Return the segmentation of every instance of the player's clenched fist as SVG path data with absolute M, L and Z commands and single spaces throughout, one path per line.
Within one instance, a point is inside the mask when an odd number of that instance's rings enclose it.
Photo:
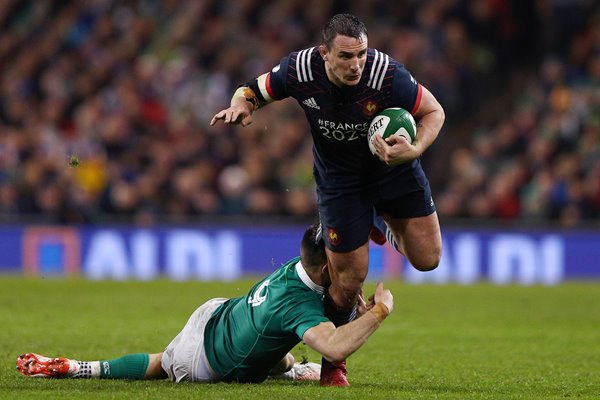
M 389 289 L 384 289 L 383 283 L 379 282 L 376 289 L 374 296 L 374 300 L 375 304 L 382 303 L 388 308 L 388 312 L 391 313 L 393 309 L 393 296 Z

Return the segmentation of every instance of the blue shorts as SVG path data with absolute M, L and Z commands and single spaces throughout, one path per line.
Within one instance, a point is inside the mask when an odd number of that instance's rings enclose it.
M 436 211 L 429 183 L 419 161 L 415 160 L 409 167 L 392 169 L 378 181 L 368 182 L 355 189 L 342 189 L 317 187 L 318 204 L 324 239 L 328 248 L 335 252 L 348 252 L 354 250 L 367 242 L 373 222 L 373 214 L 374 210 L 379 214 L 385 213 L 395 218 L 412 218 L 430 215 Z

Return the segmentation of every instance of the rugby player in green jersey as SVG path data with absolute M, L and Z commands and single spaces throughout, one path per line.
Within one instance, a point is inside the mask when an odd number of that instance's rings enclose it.
M 379 283 L 368 304 L 361 300 L 360 318 L 338 327 L 325 317 L 322 299 L 325 289 L 331 283 L 328 271 L 328 262 L 319 224 L 306 229 L 302 239 L 300 256 L 292 259 L 250 289 L 246 296 L 231 299 L 219 298 L 208 300 L 194 312 L 183 329 L 161 353 L 130 354 L 113 360 L 79 361 L 62 357 L 50 358 L 33 353 L 22 354 L 17 359 L 17 369 L 26 376 L 62 378 L 155 379 L 168 378 L 174 382 L 188 381 L 197 382 L 262 382 L 270 376 L 299 380 L 319 380 L 320 366 L 314 363 L 296 363 L 290 352 L 301 340 L 332 363 L 344 360 L 361 346 L 393 309 L 393 295 Z

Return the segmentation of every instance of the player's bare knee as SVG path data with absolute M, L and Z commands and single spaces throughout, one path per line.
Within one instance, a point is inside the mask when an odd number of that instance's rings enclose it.
M 437 268 L 440 262 L 441 256 L 441 252 L 439 253 L 435 253 L 420 257 L 414 260 L 411 260 L 411 264 L 412 264 L 414 268 L 422 272 L 432 271 Z
M 436 269 L 439 264 L 420 264 L 414 265 L 413 263 L 413 267 L 418 270 L 422 272 L 432 271 L 432 270 Z

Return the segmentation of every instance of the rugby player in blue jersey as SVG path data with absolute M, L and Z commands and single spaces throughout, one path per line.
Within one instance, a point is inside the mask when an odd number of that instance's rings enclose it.
M 19 356 L 16 363 L 17 369 L 26 376 L 56 378 L 155 379 L 167 377 L 175 382 L 262 382 L 269 376 L 295 380 L 319 380 L 320 365 L 313 363 L 296 363 L 289 351 L 301 341 L 331 361 L 341 361 L 361 347 L 393 309 L 393 295 L 380 284 L 368 304 L 361 300 L 361 317 L 339 328 L 326 318 L 322 301 L 325 288 L 330 282 L 327 257 L 319 225 L 315 224 L 306 230 L 301 242 L 300 257 L 293 258 L 270 275 L 254 285 L 245 296 L 231 299 L 218 298 L 207 301 L 194 312 L 183 329 L 161 353 L 150 354 L 146 353 L 130 354 L 111 360 L 81 361 L 60 357 L 51 358 L 32 353 L 26 353 Z
M 225 123 L 246 126 L 252 122 L 252 112 L 272 102 L 292 96 L 304 110 L 313 138 L 314 173 L 317 189 L 318 204 L 331 270 L 332 283 L 325 298 L 326 315 L 339 326 L 354 319 L 359 292 L 368 272 L 368 240 L 370 236 L 382 245 L 382 232 L 397 250 L 404 254 L 416 269 L 426 271 L 436 268 L 441 256 L 442 243 L 439 223 L 428 181 L 418 159 L 437 137 L 445 118 L 443 109 L 431 92 L 416 81 L 403 65 L 386 54 L 368 47 L 367 30 L 363 23 L 351 14 L 337 14 L 324 26 L 321 45 L 291 53 L 269 72 L 261 75 L 236 89 L 229 107 L 218 112 L 211 121 L 211 126 L 221 119 Z M 378 159 L 372 155 L 367 144 L 367 132 L 370 121 L 380 110 L 398 106 L 409 111 L 417 122 L 417 137 L 412 144 L 394 136 L 385 140 L 375 136 Z M 321 385 L 348 386 L 345 363 L 333 364 L 323 360 Z

